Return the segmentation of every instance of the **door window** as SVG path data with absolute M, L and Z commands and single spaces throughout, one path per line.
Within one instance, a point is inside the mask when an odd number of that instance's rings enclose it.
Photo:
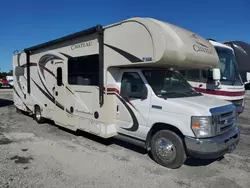
M 142 79 L 138 73 L 134 72 L 127 72 L 123 74 L 121 84 L 121 96 L 123 96 L 133 98 L 138 98 L 145 99 L 147 96 L 147 89 Z
M 59 67 L 57 69 L 57 84 L 58 86 L 62 86 L 62 69 L 63 68 Z
M 199 81 L 200 79 L 200 70 L 198 69 L 189 69 L 191 70 L 187 70 L 186 74 L 186 78 L 189 80 L 195 81 Z

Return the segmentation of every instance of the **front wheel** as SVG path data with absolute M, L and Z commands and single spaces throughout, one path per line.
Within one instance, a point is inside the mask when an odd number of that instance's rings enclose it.
M 176 169 L 182 166 L 186 159 L 186 155 L 185 150 L 183 143 L 181 139 L 178 135 L 171 131 L 167 130 L 162 130 L 157 132 L 153 135 L 153 136 L 151 140 L 151 153 L 154 160 L 159 164 L 168 168 L 175 169 Z

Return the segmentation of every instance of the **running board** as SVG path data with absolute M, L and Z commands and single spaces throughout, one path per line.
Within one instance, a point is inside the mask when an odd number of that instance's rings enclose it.
M 131 144 L 136 145 L 138 146 L 146 149 L 146 141 L 136 138 L 126 135 L 120 133 L 119 132 L 117 136 L 114 136 L 114 138 L 121 140 L 125 142 L 127 142 Z

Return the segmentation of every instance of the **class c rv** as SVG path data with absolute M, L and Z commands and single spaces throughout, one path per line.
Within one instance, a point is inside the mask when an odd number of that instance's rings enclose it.
M 195 67 L 189 69 L 181 70 L 181 73 L 190 84 L 196 91 L 200 92 L 204 95 L 214 97 L 228 101 L 232 103 L 236 106 L 237 115 L 241 114 L 244 110 L 244 106 L 245 104 L 244 100 L 245 94 L 245 88 L 241 76 L 238 71 L 237 62 L 235 54 L 233 48 L 227 45 L 215 41 L 210 39 L 209 41 L 215 48 L 219 58 L 219 66 L 221 77 L 219 82 L 215 83 L 212 77 L 212 73 L 211 69 L 206 69 Z
M 247 43 L 242 41 L 226 41 L 228 42 L 224 42 L 224 44 L 230 46 L 234 51 L 237 61 L 237 65 L 238 71 L 240 74 L 242 78 L 242 80 L 245 85 L 245 89 L 248 90 L 250 89 L 250 44 Z
M 213 70 L 213 80 L 217 83 L 220 79 L 220 72 L 218 68 L 218 56 L 215 49 L 211 43 L 197 34 L 178 26 L 154 19 L 136 17 L 103 27 L 99 25 L 95 27 L 39 45 L 25 49 L 21 52 L 13 55 L 14 77 L 14 103 L 18 110 L 25 111 L 33 115 L 37 123 L 42 123 L 46 119 L 52 120 L 58 125 L 74 131 L 81 130 L 105 138 L 115 137 L 136 144 L 145 148 L 152 154 L 154 160 L 161 165 L 173 169 L 181 167 L 187 157 L 204 158 L 217 158 L 235 149 L 240 139 L 240 130 L 236 124 L 236 109 L 234 105 L 226 101 L 202 95 L 193 89 L 189 83 L 176 70 L 183 67 L 209 68 Z

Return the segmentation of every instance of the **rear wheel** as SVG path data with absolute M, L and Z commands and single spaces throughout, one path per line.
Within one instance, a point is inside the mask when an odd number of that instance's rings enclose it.
M 41 110 L 39 106 L 35 106 L 35 112 L 34 116 L 37 123 L 42 124 L 40 123 L 44 123 L 45 119 L 43 118 L 41 114 Z
M 153 136 L 151 140 L 151 153 L 154 160 L 159 164 L 168 168 L 175 169 L 176 169 L 182 166 L 186 159 L 186 155 L 184 146 L 182 140 L 178 135 L 171 131 L 167 130 L 163 130 L 156 132 Z
M 23 112 L 21 110 L 16 107 L 16 113 L 21 114 Z

